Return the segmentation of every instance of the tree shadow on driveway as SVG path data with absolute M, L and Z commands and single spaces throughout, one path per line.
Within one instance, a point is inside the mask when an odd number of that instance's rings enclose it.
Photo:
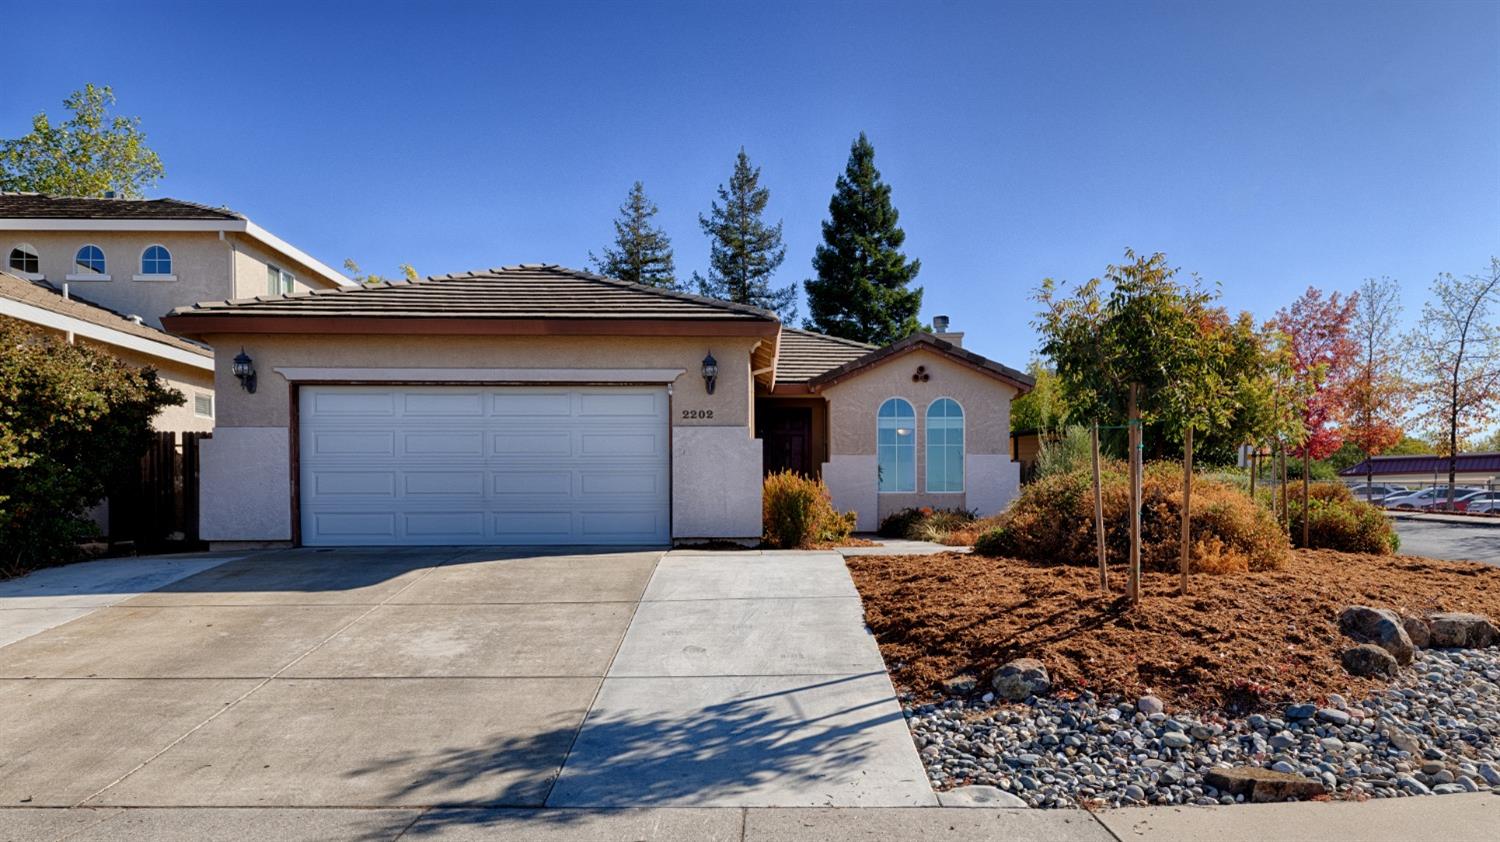
M 687 709 L 664 700 L 663 710 L 621 709 L 592 712 L 577 736 L 558 730 L 505 739 L 483 746 L 445 752 L 433 759 L 427 771 L 386 795 L 386 802 L 435 806 L 406 835 L 433 835 L 450 826 L 502 828 L 523 823 L 571 824 L 597 816 L 597 809 L 661 806 L 683 807 L 767 804 L 810 806 L 852 804 L 872 781 L 868 776 L 890 772 L 885 768 L 867 766 L 880 748 L 875 729 L 899 728 L 898 737 L 908 740 L 902 714 L 889 697 L 863 691 L 862 681 L 875 687 L 886 680 L 883 674 L 778 680 L 781 689 L 743 693 L 731 700 Z M 574 745 L 563 767 L 540 771 L 537 756 L 555 755 L 560 738 Z M 350 775 L 377 774 L 385 764 L 409 766 L 420 759 L 404 755 Z M 452 799 L 452 793 L 473 790 L 493 792 L 481 799 Z M 927 785 L 908 741 L 918 785 Z M 529 810 L 483 808 L 543 807 L 585 808 Z

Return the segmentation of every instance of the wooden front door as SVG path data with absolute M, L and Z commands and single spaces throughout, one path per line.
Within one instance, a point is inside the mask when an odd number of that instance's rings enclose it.
M 761 414 L 761 435 L 764 451 L 763 467 L 767 474 L 788 470 L 807 476 L 814 476 L 811 447 L 812 431 L 812 410 L 805 407 L 790 407 L 772 408 L 768 407 Z

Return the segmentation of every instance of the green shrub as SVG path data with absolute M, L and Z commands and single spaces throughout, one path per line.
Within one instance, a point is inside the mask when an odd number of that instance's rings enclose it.
M 1350 489 L 1338 482 L 1313 483 L 1309 490 L 1308 517 L 1308 547 L 1350 552 L 1390 554 L 1399 549 L 1399 539 L 1389 519 L 1375 506 L 1355 499 Z M 1295 492 L 1291 504 L 1291 537 L 1296 546 L 1302 546 L 1303 526 L 1303 512 L 1299 493 Z
M 1091 470 L 1047 476 L 1023 488 L 1021 494 L 1001 516 L 998 527 L 979 536 L 974 551 L 983 555 L 1008 556 L 1048 563 L 1096 564 Z M 1251 501 L 1246 494 L 1227 482 L 1194 478 L 1190 558 L 1195 571 L 1211 573 L 1254 571 L 1280 568 L 1286 558 L 1289 544 L 1269 511 Z M 1153 463 L 1145 468 L 1142 486 L 1142 565 L 1147 570 L 1176 571 L 1179 557 L 1182 472 L 1178 463 Z M 1102 472 L 1106 548 L 1111 564 L 1126 560 L 1129 549 L 1129 486 L 1125 464 L 1107 461 Z
M 935 509 L 927 507 L 901 509 L 882 520 L 877 532 L 881 537 L 898 539 L 945 542 L 950 534 L 965 529 L 975 522 L 978 517 L 976 511 L 960 509 Z
M 788 470 L 765 477 L 763 491 L 763 539 L 768 546 L 775 548 L 804 548 L 841 542 L 853 533 L 855 513 L 840 513 L 833 507 L 827 487 L 821 480 L 814 480 Z
M 1073 425 L 1066 428 L 1060 436 L 1054 439 L 1044 436 L 1041 440 L 1035 468 L 1035 477 L 1039 479 L 1047 476 L 1091 470 L 1092 462 L 1092 435 L 1089 428 L 1079 425 Z
M 912 508 L 905 508 L 889 515 L 880 522 L 876 533 L 882 537 L 904 539 L 931 511 L 930 509 Z
M 0 471 L 0 577 L 74 559 L 79 541 L 95 532 L 85 513 L 105 496 L 109 482 L 141 457 L 151 441 L 151 419 L 164 407 L 182 404 L 183 395 L 161 384 L 153 369 L 135 369 L 109 354 L 84 345 L 69 344 L 21 322 L 0 317 Z

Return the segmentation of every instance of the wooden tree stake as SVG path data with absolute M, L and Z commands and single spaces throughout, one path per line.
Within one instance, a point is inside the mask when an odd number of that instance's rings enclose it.
M 1185 447 L 1184 464 L 1183 495 L 1181 515 L 1181 537 L 1180 558 L 1181 592 L 1186 595 L 1189 589 L 1190 559 L 1190 514 L 1193 462 L 1193 428 L 1189 425 L 1185 431 L 1184 449 Z
M 1302 486 L 1302 516 L 1303 520 L 1302 545 L 1306 549 L 1309 545 L 1310 525 L 1309 508 L 1310 486 L 1310 448 L 1304 446 L 1304 452 Z
M 1107 559 L 1102 494 L 1101 464 L 1098 423 L 1092 426 L 1092 465 L 1096 543 L 1101 592 L 1108 594 L 1108 580 Z
M 1128 406 L 1128 417 L 1131 476 L 1130 513 L 1130 545 L 1128 593 L 1131 603 L 1136 604 L 1140 601 L 1141 589 L 1141 555 L 1142 439 L 1138 406 L 1138 384 L 1131 384 L 1129 389 Z

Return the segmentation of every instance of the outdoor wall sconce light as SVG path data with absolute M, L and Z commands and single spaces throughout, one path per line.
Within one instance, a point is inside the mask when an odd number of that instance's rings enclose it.
M 712 395 L 714 394 L 718 372 L 717 362 L 711 352 L 703 359 L 701 372 L 704 379 L 707 394 Z
M 242 347 L 241 351 L 234 359 L 232 365 L 232 372 L 239 380 L 242 387 L 248 393 L 254 394 L 256 390 L 256 373 L 254 369 L 252 360 Z

